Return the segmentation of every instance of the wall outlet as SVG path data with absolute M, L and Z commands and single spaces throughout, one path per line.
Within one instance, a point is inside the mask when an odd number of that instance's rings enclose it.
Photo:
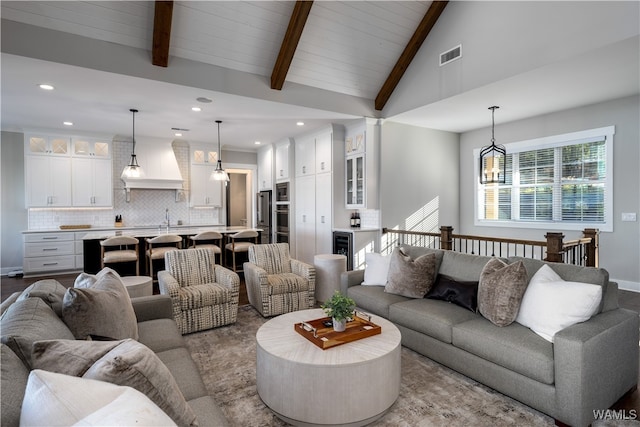
M 637 220 L 637 216 L 635 212 L 631 213 L 622 213 L 621 216 L 621 220 L 625 222 L 634 222 Z

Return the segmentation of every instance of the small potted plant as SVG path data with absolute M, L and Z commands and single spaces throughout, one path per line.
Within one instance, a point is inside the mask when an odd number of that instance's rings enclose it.
M 331 317 L 334 330 L 338 332 L 345 331 L 347 319 L 351 317 L 356 305 L 354 300 L 344 295 L 339 291 L 336 290 L 332 297 L 323 303 L 321 306 L 327 316 Z

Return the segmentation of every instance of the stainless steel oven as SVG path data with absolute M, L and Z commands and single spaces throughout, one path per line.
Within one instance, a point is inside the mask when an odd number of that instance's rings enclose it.
M 289 223 L 290 219 L 289 210 L 289 204 L 276 204 L 275 212 L 276 214 L 276 243 L 284 242 L 289 243 Z
M 284 182 L 280 183 L 276 183 L 276 202 L 289 202 L 290 197 L 289 190 L 289 182 Z

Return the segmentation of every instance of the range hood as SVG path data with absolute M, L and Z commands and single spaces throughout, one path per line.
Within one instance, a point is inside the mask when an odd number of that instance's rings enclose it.
M 160 189 L 183 190 L 183 181 L 173 149 L 171 141 L 148 140 L 136 138 L 136 154 L 138 162 L 144 172 L 144 176 L 140 178 L 128 177 L 122 177 L 126 189 Z

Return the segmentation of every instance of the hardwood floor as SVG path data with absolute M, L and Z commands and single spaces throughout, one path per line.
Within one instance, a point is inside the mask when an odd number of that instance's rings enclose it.
M 30 278 L 26 279 L 22 277 L 10 278 L 3 276 L 0 279 L 0 298 L 2 302 L 14 292 L 23 291 L 29 284 L 46 277 Z M 635 408 L 636 412 L 640 406 L 640 391 L 637 389 L 626 395 L 613 405 L 611 409 L 628 411 Z M 624 308 L 636 311 L 640 314 L 640 293 L 621 290 L 619 292 L 619 305 Z M 57 280 L 63 285 L 69 287 L 73 286 L 77 274 L 70 274 L 51 276 L 45 278 L 52 278 Z M 244 280 L 241 274 L 241 279 L 239 301 L 239 305 L 248 305 L 248 299 Z M 154 293 L 158 293 L 157 284 L 154 284 Z

